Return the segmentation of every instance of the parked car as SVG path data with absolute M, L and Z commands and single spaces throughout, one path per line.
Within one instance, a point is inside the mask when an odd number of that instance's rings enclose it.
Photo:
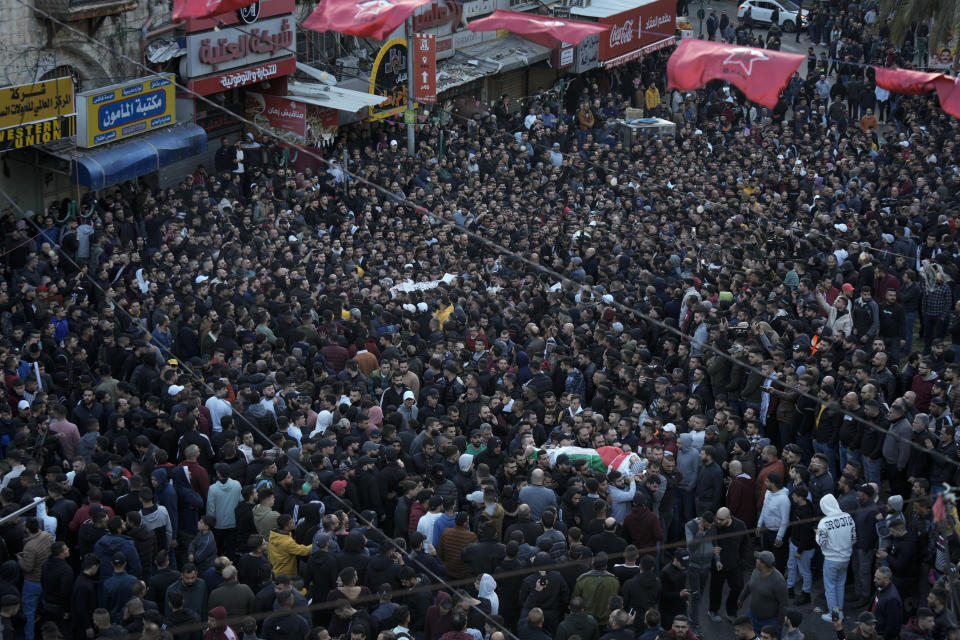
M 738 7 L 738 17 L 743 18 L 747 8 L 751 7 L 751 16 L 754 23 L 771 24 L 775 8 L 779 11 L 778 21 L 780 28 L 787 32 L 795 31 L 799 22 L 800 28 L 804 26 L 809 12 L 806 8 L 801 10 L 799 6 L 789 0 L 744 0 Z M 801 17 L 798 21 L 798 11 Z

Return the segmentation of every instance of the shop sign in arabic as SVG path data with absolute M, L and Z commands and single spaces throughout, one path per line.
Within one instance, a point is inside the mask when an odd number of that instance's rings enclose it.
M 75 114 L 74 85 L 70 76 L 31 84 L 19 85 L 0 89 L 0 130 L 39 121 L 71 115 Z
M 187 86 L 190 91 L 203 95 L 208 95 L 225 91 L 238 87 L 246 86 L 294 73 L 296 66 L 296 58 L 291 57 L 274 61 L 269 63 L 213 75 L 204 78 L 188 80 Z
M 175 120 L 175 87 L 172 74 L 161 77 L 135 81 L 79 94 L 78 107 L 78 127 L 77 144 L 81 147 L 91 147 L 139 134 L 172 124 Z
M 241 28 L 226 28 L 216 31 L 188 35 L 186 41 L 187 54 L 181 64 L 181 73 L 187 78 L 194 78 L 216 72 L 265 61 L 289 53 L 296 52 L 295 23 L 292 17 L 288 15 L 266 20 L 260 20 L 256 26 L 245 26 Z

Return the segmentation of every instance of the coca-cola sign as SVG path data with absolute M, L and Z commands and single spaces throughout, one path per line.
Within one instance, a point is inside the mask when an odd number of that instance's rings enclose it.
M 674 35 L 675 28 L 676 0 L 656 0 L 614 15 L 600 18 L 597 22 L 611 26 L 609 35 L 600 39 L 599 60 L 604 61 L 624 55 Z
M 631 43 L 634 38 L 634 20 L 628 20 L 620 25 L 616 25 L 611 28 L 609 39 L 610 48 L 617 47 Z

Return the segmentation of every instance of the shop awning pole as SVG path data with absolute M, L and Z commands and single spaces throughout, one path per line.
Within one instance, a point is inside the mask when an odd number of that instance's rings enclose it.
M 414 81 L 414 35 L 412 15 L 406 21 L 407 57 L 408 88 L 407 103 L 406 107 L 408 112 L 413 111 L 414 95 L 415 88 Z M 407 146 L 408 156 L 413 157 L 415 153 L 415 122 L 410 122 L 405 118 L 407 122 Z

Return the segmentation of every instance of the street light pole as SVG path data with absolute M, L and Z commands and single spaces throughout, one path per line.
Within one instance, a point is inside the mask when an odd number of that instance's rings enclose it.
M 414 76 L 414 42 L 413 23 L 412 16 L 407 18 L 406 25 L 407 55 L 408 91 L 406 108 L 408 113 L 413 112 L 415 79 Z M 411 122 L 405 117 L 407 124 L 407 149 L 408 155 L 412 157 L 415 152 L 415 121 Z

